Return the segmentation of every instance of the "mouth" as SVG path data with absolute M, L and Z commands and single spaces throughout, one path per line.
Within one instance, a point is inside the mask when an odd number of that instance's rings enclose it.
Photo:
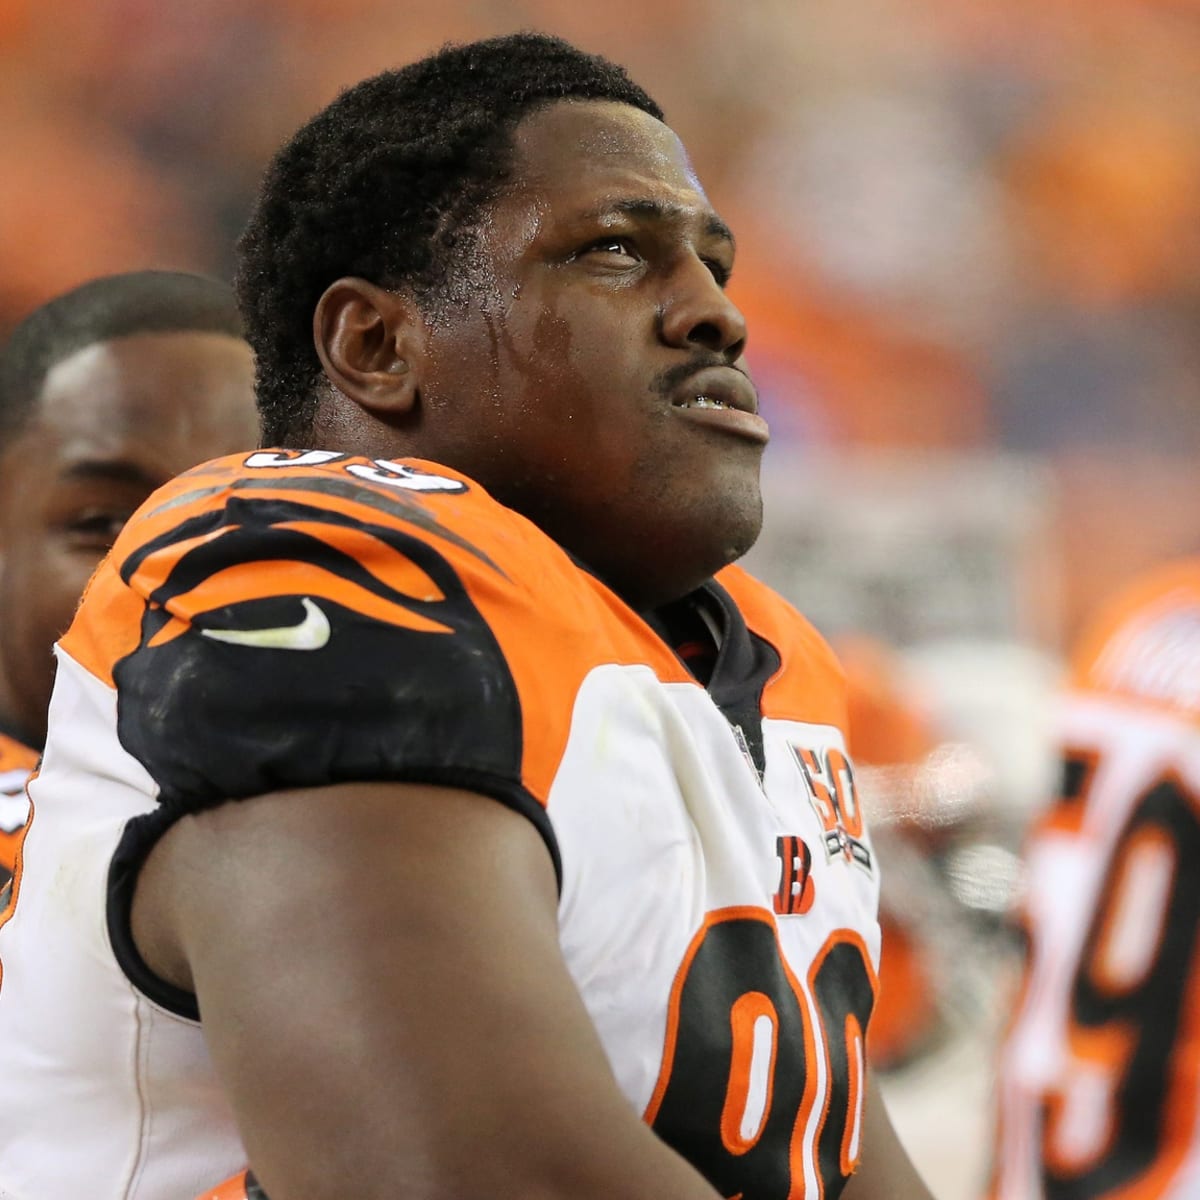
M 715 366 L 701 369 L 688 377 L 672 394 L 671 406 L 691 419 L 764 444 L 770 436 L 766 421 L 758 415 L 758 396 L 753 384 L 744 372 L 730 366 Z

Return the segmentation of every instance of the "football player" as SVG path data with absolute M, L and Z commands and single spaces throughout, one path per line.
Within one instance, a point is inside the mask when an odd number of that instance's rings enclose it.
M 413 1196 L 926 1198 L 875 1094 L 863 1049 L 876 987 L 878 870 L 845 750 L 843 677 L 827 646 L 792 608 L 732 565 L 760 530 L 759 462 L 768 434 L 745 366 L 746 324 L 726 293 L 735 244 L 655 102 L 616 66 L 547 36 L 519 35 L 454 48 L 354 86 L 300 130 L 275 158 L 240 248 L 239 285 L 268 445 L 195 469 L 157 492 L 122 533 L 60 646 L 50 731 L 14 907 L 0 931 L 0 1158 L 10 1190 L 47 1199 L 179 1200 L 249 1165 L 271 1200 Z
M 1200 629 L 1200 560 L 1161 568 L 1120 596 L 1085 635 L 1072 666 L 1070 690 L 1061 704 L 1057 732 L 1062 758 L 1062 792 L 1036 828 L 1030 842 L 1024 918 L 1030 941 L 1029 964 L 1021 999 L 1001 1060 L 999 1138 L 992 1195 L 997 1200 L 1189 1200 L 1200 1193 L 1200 1085 L 1200 961 L 1197 937 L 1200 921 Z
M 96 279 L 48 302 L 19 323 L 0 354 L 0 887 L 11 873 L 28 809 L 24 786 L 43 744 L 54 669 L 52 645 L 68 626 L 86 582 L 127 518 L 153 489 L 193 463 L 247 444 L 258 428 L 253 402 L 253 363 L 230 287 L 215 280 L 178 272 L 144 271 Z

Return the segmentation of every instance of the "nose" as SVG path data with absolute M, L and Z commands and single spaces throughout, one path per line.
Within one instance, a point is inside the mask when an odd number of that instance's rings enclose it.
M 672 346 L 683 349 L 703 349 L 720 354 L 730 362 L 736 361 L 744 352 L 747 336 L 747 328 L 744 316 L 717 281 L 708 266 L 697 257 L 691 255 L 672 275 L 669 292 L 660 309 L 660 330 L 663 341 Z

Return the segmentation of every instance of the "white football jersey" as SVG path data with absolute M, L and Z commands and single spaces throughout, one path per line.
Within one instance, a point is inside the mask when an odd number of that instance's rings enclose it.
M 203 465 L 155 494 L 123 532 L 60 646 L 49 734 L 14 895 L 0 929 L 0 1196 L 32 1200 L 189 1200 L 247 1165 L 246 1151 L 205 1049 L 195 998 L 155 977 L 140 960 L 128 929 L 136 870 L 156 840 L 181 814 L 282 789 L 380 777 L 466 787 L 523 812 L 540 831 L 560 877 L 560 937 L 565 958 L 632 1108 L 727 1196 L 837 1195 L 858 1160 L 865 1069 L 863 1043 L 876 989 L 878 870 L 845 749 L 843 678 L 826 645 L 786 603 L 733 567 L 692 598 L 720 631 L 720 650 L 703 687 L 673 648 L 667 614 L 638 615 L 536 529 L 462 476 L 429 463 L 372 463 L 339 455 L 262 452 Z
M 1200 916 L 1200 563 L 1187 563 L 1156 574 L 1120 599 L 1087 636 L 1074 666 L 1072 692 L 1063 699 L 1058 729 L 1063 765 L 1062 795 L 1037 826 L 1029 845 L 1026 916 L 1031 952 L 1022 997 L 1001 1059 L 999 1135 L 991 1197 L 998 1200 L 1191 1200 L 1200 1195 L 1200 986 L 1197 938 Z

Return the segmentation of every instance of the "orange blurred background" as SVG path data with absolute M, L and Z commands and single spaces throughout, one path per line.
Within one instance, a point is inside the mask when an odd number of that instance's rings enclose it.
M 1197 547 L 1200 418 L 1200 5 L 1191 0 L 851 0 L 820 6 L 772 0 L 609 0 L 601 6 L 534 0 L 444 0 L 434 7 L 365 0 L 0 0 L 0 333 L 46 297 L 99 273 L 154 265 L 230 274 L 234 240 L 268 154 L 297 124 L 349 82 L 453 40 L 530 27 L 548 29 L 620 60 L 661 101 L 742 244 L 733 289 L 751 318 L 751 357 L 776 433 L 774 463 L 866 449 L 1030 455 L 1052 473 L 1056 617 L 1030 634 L 1062 644 L 1097 598 L 1147 564 Z
M 893 1058 L 922 1055 L 919 1077 L 893 1080 L 893 1115 L 945 1200 L 975 1196 L 986 1156 L 992 1044 L 1003 1008 L 1004 946 L 936 889 L 919 859 L 955 836 L 1012 848 L 1029 812 L 1048 795 L 1046 710 L 1056 665 L 1098 601 L 1148 566 L 1200 547 L 1200 0 L 848 0 L 804 6 L 788 0 L 441 0 L 436 6 L 367 0 L 0 0 L 0 336 L 38 302 L 101 273 L 165 266 L 231 276 L 234 244 L 267 159 L 281 141 L 347 84 L 453 41 L 537 27 L 619 60 L 661 103 L 740 243 L 732 291 L 750 319 L 750 360 L 771 425 L 768 525 L 754 565 L 830 633 L 881 639 L 842 643 L 856 688 L 861 762 L 925 770 L 932 796 L 984 796 L 955 826 L 892 817 L 895 891 L 883 899 L 893 945 L 914 912 L 911 954 L 892 952 L 876 1043 L 892 1010 Z M 955 1004 L 975 1037 L 945 1035 Z M 996 854 L 960 877 L 988 885 Z M 1004 895 L 978 900 L 985 917 L 1003 911 Z M 946 754 L 961 739 L 978 758 Z M 944 1038 L 939 1067 L 927 1043 Z

